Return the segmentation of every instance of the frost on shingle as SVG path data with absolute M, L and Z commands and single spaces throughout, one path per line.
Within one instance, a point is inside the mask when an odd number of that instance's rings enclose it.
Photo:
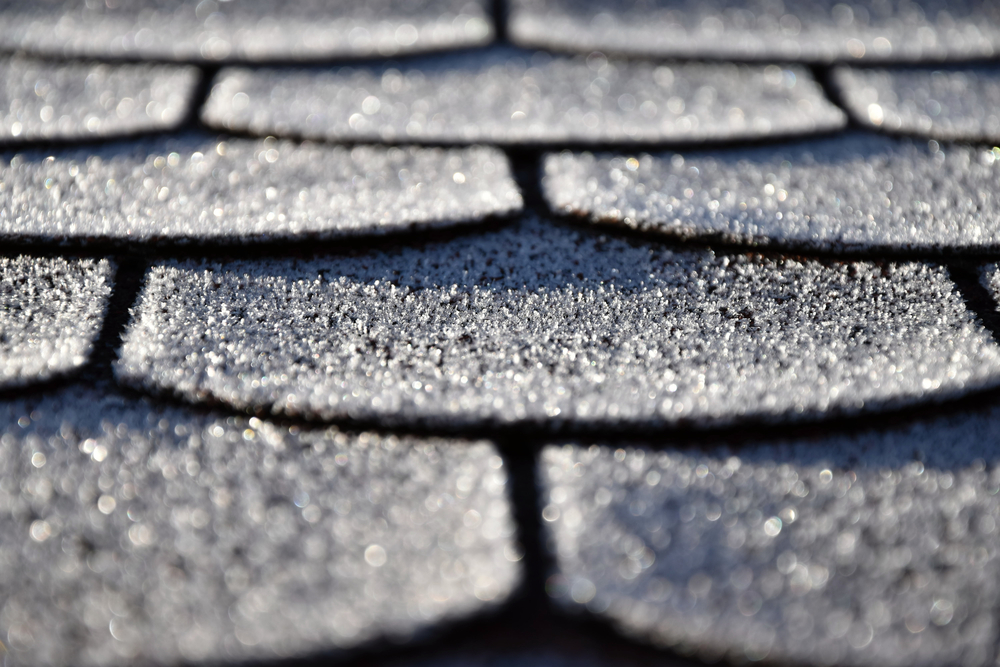
M 66 63 L 15 57 L 0 57 L 0 143 L 43 140 L 57 140 L 94 138 L 173 128 L 187 115 L 200 74 L 196 68 L 164 65 Z M 5 17 L 0 9 L 0 26 Z
M 606 424 L 720 423 L 746 418 L 801 419 L 828 413 L 848 413 L 956 395 L 1000 381 L 1000 349 L 967 309 L 943 268 L 921 264 L 821 263 L 718 256 L 706 251 L 678 251 L 530 221 L 495 232 L 406 248 L 303 260 L 183 262 L 152 267 L 116 367 L 119 378 L 131 385 L 247 408 L 322 418 L 352 418 L 398 424 L 427 423 L 449 427 L 471 424 L 527 422 Z
M 644 447 L 566 446 L 545 448 L 541 457 L 542 513 L 559 566 L 550 586 L 558 600 L 572 608 L 580 605 L 610 620 L 628 635 L 715 659 L 725 654 L 736 661 L 768 659 L 796 664 L 889 665 L 992 664 L 997 636 L 996 600 L 999 580 L 997 533 L 1000 516 L 1000 409 L 993 407 L 980 413 L 951 416 L 898 428 L 693 453 Z
M 943 140 L 1000 141 L 1000 68 L 982 66 L 973 68 L 865 69 L 838 67 L 832 71 L 832 81 L 849 112 L 860 123 L 892 132 L 923 135 Z
M 113 268 L 109 261 L 77 260 L 21 256 L 16 258 L 0 258 L 0 387 L 21 386 L 76 369 L 86 363 L 102 325 L 111 288 Z
M 976 0 L 934 0 L 842 3 L 838 0 L 811 0 L 792 2 L 770 2 L 766 0 L 725 0 L 718 2 L 687 0 L 512 0 L 509 25 L 510 38 L 521 45 L 587 52 L 596 49 L 629 54 L 666 57 L 801 60 L 824 63 L 835 60 L 920 61 L 994 57 L 1000 50 L 1000 11 L 995 3 Z
M 92 390 L 71 389 L 45 399 L 0 404 L 0 557 L 0 625 L 9 663 L 57 667 L 135 664 L 193 664 L 271 660 L 345 649 L 383 636 L 404 640 L 418 630 L 481 611 L 507 598 L 521 575 L 511 510 L 505 495 L 506 467 L 489 443 L 279 427 L 256 419 L 208 416 L 177 409 L 156 409 L 142 402 L 106 397 Z
M 859 133 L 777 146 L 632 156 L 566 152 L 545 156 L 543 190 L 552 209 L 598 222 L 612 222 L 686 238 L 704 236 L 735 242 L 828 250 L 870 249 L 977 250 L 1000 247 L 1000 151 L 914 142 Z
M 759 137 L 833 130 L 843 126 L 847 117 L 824 97 L 821 89 L 806 68 L 702 63 L 670 64 L 607 59 L 599 53 L 586 57 L 561 57 L 497 47 L 479 52 L 419 58 L 402 64 L 318 69 L 225 69 L 218 76 L 202 116 L 211 125 L 232 130 L 342 140 L 470 142 L 483 141 L 503 143 L 673 141 Z
M 416 2 L 401 0 L 284 0 L 278 3 L 273 0 L 136 0 L 81 3 L 77 0 L 8 0 L 0 9 L 0 47 L 61 56 L 87 56 L 103 58 L 146 58 L 172 60 L 293 60 L 376 56 L 482 44 L 490 41 L 494 32 L 487 0 L 435 0 Z
M 356 146 L 352 148 L 296 142 L 187 135 L 180 137 L 103 145 L 99 148 L 24 153 L 0 157 L 0 237 L 93 238 L 140 241 L 163 239 L 186 240 L 209 239 L 236 242 L 381 233 L 416 227 L 472 222 L 491 215 L 504 215 L 521 207 L 522 201 L 504 153 L 484 146 L 461 149 Z

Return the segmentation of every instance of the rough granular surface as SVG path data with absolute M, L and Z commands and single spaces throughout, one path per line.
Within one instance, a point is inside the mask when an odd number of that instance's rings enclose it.
M 396 0 L 370 0 L 362 3 L 349 0 L 284 0 L 278 5 L 268 0 L 136 0 L 81 3 L 75 0 L 10 0 L 3 5 L 3 21 L 0 25 L 0 47 L 52 55 L 109 58 L 147 58 L 157 60 L 293 60 L 345 57 L 390 56 L 399 53 L 483 44 L 491 40 L 494 32 L 486 0 L 434 0 L 416 3 Z
M 856 132 L 834 138 L 758 148 L 628 155 L 563 152 L 546 156 L 542 184 L 547 201 L 554 210 L 601 222 L 617 222 L 633 228 L 662 232 L 683 238 L 700 236 L 761 245 L 777 245 L 823 250 L 880 249 L 887 250 L 917 249 L 927 252 L 992 249 L 1000 246 L 1000 161 L 1000 150 L 893 139 Z
M 1000 471 L 1000 410 L 994 408 L 899 428 L 701 453 L 627 446 L 550 447 L 543 451 L 539 473 L 543 489 L 542 514 L 559 567 L 550 587 L 555 598 L 571 607 L 582 606 L 613 621 L 624 633 L 710 659 L 789 661 L 802 664 L 885 665 L 991 664 L 995 653 Z
M 667 64 L 641 61 L 610 60 L 598 52 L 587 57 L 563 57 L 495 47 L 474 54 L 428 57 L 390 66 L 313 69 L 224 69 L 218 76 L 202 114 L 206 123 L 223 129 L 340 140 L 473 142 L 484 141 L 503 143 L 681 141 L 747 138 L 835 130 L 845 125 L 845 114 L 824 98 L 821 89 L 806 68 L 706 63 Z
M 687 0 L 512 0 L 509 30 L 512 40 L 523 45 L 577 51 L 601 50 L 654 57 L 798 60 L 814 62 L 845 60 L 898 61 L 930 61 L 994 57 L 1000 50 L 1000 11 L 994 3 L 969 0 L 955 2 L 936 0 L 844 3 L 833 0 L 811 0 L 785 3 L 762 0 L 725 0 L 718 2 Z
M 74 148 L 0 156 L 0 237 L 148 241 L 160 239 L 240 242 L 381 233 L 414 227 L 476 222 L 489 215 L 505 215 L 521 207 L 522 201 L 504 153 L 490 147 L 455 149 L 359 146 L 352 148 L 285 141 L 185 135 L 177 137 L 105 145 L 98 150 Z
M 60 63 L 20 57 L 0 57 L 0 143 L 15 143 L 34 140 L 58 140 L 102 137 L 173 128 L 188 115 L 200 74 L 196 67 L 144 64 L 110 64 Z
M 14 258 L 0 258 L 0 388 L 25 385 L 79 368 L 86 363 L 101 328 L 112 286 L 113 265 L 106 260 L 74 260 L 21 256 Z
M 152 267 L 116 367 L 120 379 L 134 386 L 238 406 L 325 418 L 351 417 L 395 424 L 425 422 L 447 426 L 502 422 L 595 423 L 723 423 L 742 418 L 790 419 L 873 409 L 951 395 L 1000 382 L 1000 349 L 967 309 L 942 268 L 923 264 L 819 263 L 718 256 L 708 251 L 672 251 L 655 244 L 633 244 L 567 228 L 529 221 L 496 232 L 410 248 L 314 259 L 218 263 L 189 261 Z
M 487 609 L 508 596 L 519 577 L 520 551 L 511 539 L 514 529 L 505 492 L 507 468 L 489 443 L 282 428 L 256 419 L 203 415 L 116 398 L 106 391 L 74 388 L 49 396 L 7 403 L 0 408 L 0 535 L 1 624 L 10 662 L 38 666 L 164 664 L 275 659 L 334 651 L 380 637 L 408 638 L 413 632 L 447 618 Z
M 860 69 L 841 67 L 832 70 L 831 78 L 849 112 L 860 123 L 892 132 L 922 135 L 942 140 L 967 140 L 997 143 L 1000 139 L 1000 70 L 995 65 L 971 68 Z

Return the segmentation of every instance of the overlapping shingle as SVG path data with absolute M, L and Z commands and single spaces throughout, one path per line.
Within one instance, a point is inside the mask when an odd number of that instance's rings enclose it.
M 455 150 L 359 146 L 351 148 L 284 141 L 186 135 L 179 137 L 103 145 L 98 149 L 67 149 L 54 152 L 31 151 L 0 157 L 0 237 L 153 241 L 160 239 L 240 242 L 385 233 L 415 227 L 474 222 L 491 215 L 504 215 L 521 207 L 521 199 L 503 152 L 482 146 Z
M 79 368 L 86 363 L 101 328 L 111 288 L 113 268 L 109 261 L 75 260 L 21 256 L 14 258 L 0 258 L 0 387 L 22 386 Z
M 349 0 L 286 0 L 278 4 L 268 0 L 135 0 L 80 3 L 74 0 L 8 0 L 0 10 L 0 47 L 61 56 L 148 58 L 174 60 L 295 60 L 339 57 L 388 56 L 398 53 L 483 44 L 492 38 L 493 30 L 487 0 L 434 0 L 416 3 L 397 0 L 370 0 L 362 3 Z
M 196 414 L 110 397 L 102 390 L 72 388 L 43 399 L 0 405 L 0 524 L 4 538 L 0 544 L 0 625 L 10 662 L 42 666 L 207 663 L 286 658 L 344 649 L 381 636 L 404 640 L 420 628 L 478 612 L 507 597 L 519 576 L 520 552 L 512 540 L 513 526 L 505 491 L 506 469 L 492 444 L 280 427 L 258 420 Z
M 306 70 L 229 68 L 220 72 L 202 116 L 211 125 L 229 130 L 341 140 L 526 143 L 573 142 L 636 142 L 717 140 L 805 133 L 838 129 L 846 123 L 844 113 L 827 101 L 808 70 L 798 67 L 757 66 L 726 64 L 666 64 L 641 61 L 609 60 L 600 54 L 573 58 L 499 48 L 473 53 L 422 58 L 395 65 Z
M 1000 411 L 995 406 L 980 413 L 964 414 L 882 431 L 749 445 L 740 449 L 695 453 L 645 447 L 571 446 L 546 448 L 539 467 L 544 522 L 549 528 L 559 568 L 549 587 L 559 601 L 605 616 L 627 634 L 715 660 L 724 655 L 739 661 L 764 659 L 801 664 L 886 665 L 992 664 L 996 648 L 998 557 Z
M 700 236 L 738 242 L 828 250 L 873 249 L 896 251 L 912 248 L 935 253 L 959 249 L 980 251 L 1000 247 L 1000 174 L 999 151 L 893 139 L 857 133 L 787 145 L 637 156 L 564 152 L 545 157 L 543 190 L 552 209 L 601 222 L 616 222 L 632 227 L 688 238 Z
M 860 69 L 841 67 L 832 70 L 832 80 L 851 115 L 860 123 L 892 132 L 921 135 L 942 140 L 967 140 L 1000 143 L 1000 69 L 984 66 L 971 68 Z
M 104 137 L 173 128 L 188 115 L 200 74 L 196 68 L 169 65 L 64 63 L 19 57 L 0 57 L 0 143 Z M 0 26 L 5 17 L 0 10 Z
M 322 418 L 354 417 L 389 424 L 428 422 L 442 427 L 501 422 L 633 423 L 727 422 L 742 418 L 794 419 L 863 410 L 958 394 L 1000 381 L 1000 350 L 963 304 L 943 268 L 914 263 L 878 266 L 870 263 L 826 264 L 716 256 L 709 251 L 674 252 L 654 244 L 632 244 L 581 231 L 529 221 L 496 232 L 402 249 L 314 259 L 218 263 L 189 261 L 152 268 L 116 367 L 120 378 L 131 385 L 250 408 Z
M 1000 52 L 1000 10 L 992 3 L 979 0 L 845 3 L 834 0 L 812 0 L 786 3 L 763 0 L 726 0 L 712 3 L 686 0 L 512 0 L 509 31 L 513 40 L 524 45 L 586 52 L 596 49 L 632 54 L 665 57 L 800 60 L 819 62 L 861 59 L 879 61 L 930 61 L 991 57 Z

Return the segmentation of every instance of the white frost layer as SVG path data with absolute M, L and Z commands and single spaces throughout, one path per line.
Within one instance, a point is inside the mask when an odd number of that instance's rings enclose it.
M 76 369 L 86 363 L 102 325 L 112 285 L 113 265 L 107 261 L 75 260 L 22 256 L 15 258 L 0 258 L 0 387 L 21 386 Z
M 411 228 L 472 222 L 520 209 L 522 201 L 505 154 L 488 146 L 457 149 L 358 146 L 353 148 L 286 141 L 190 136 L 112 144 L 93 150 L 30 151 L 0 157 L 0 234 L 7 237 L 96 238 L 142 241 L 159 239 L 249 241 L 278 238 L 288 240 L 306 236 L 327 238 L 390 232 Z
M 483 610 L 508 597 L 520 575 L 511 509 L 505 496 L 506 467 L 490 443 L 283 428 L 260 420 L 198 414 L 105 396 L 98 390 L 73 388 L 43 398 L 0 405 L 0 542 L 2 606 L 0 610 L 8 661 L 45 667 L 210 663 L 312 656 L 391 635 L 401 642 L 422 628 Z
M 499 231 L 411 248 L 302 260 L 173 263 L 152 267 L 117 364 L 117 375 L 128 383 L 197 400 L 208 397 L 235 405 L 324 418 L 354 417 L 388 423 L 430 422 L 449 426 L 498 422 L 667 423 L 689 420 L 706 425 L 744 418 L 791 419 L 865 410 L 955 395 L 1000 382 L 1000 349 L 962 301 L 943 268 L 924 264 L 822 263 L 717 256 L 708 251 L 677 252 L 530 220 Z

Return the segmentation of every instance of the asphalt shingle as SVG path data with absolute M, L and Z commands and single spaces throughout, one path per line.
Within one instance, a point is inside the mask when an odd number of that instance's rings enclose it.
M 862 69 L 839 67 L 832 71 L 832 80 L 851 115 L 860 123 L 892 132 L 921 135 L 941 140 L 1000 141 L 1000 68 L 984 67 L 969 68 Z
M 76 369 L 86 363 L 101 328 L 111 288 L 113 267 L 108 261 L 75 260 L 22 256 L 14 258 L 0 258 L 0 387 L 22 386 L 39 381 Z
M 177 126 L 188 114 L 200 76 L 197 68 L 171 65 L 59 63 L 15 56 L 0 58 L 0 144 L 44 140 L 68 140 L 103 137 L 166 129 Z M 7 17 L 0 11 L 0 26 Z
M 99 238 L 138 242 L 162 239 L 239 242 L 384 233 L 414 227 L 466 223 L 520 209 L 522 201 L 504 153 L 484 146 L 455 150 L 359 146 L 352 148 L 285 141 L 189 135 L 106 145 L 96 149 L 67 149 L 0 156 L 0 238 L 88 239 Z
M 269 0 L 136 0 L 81 3 L 75 0 L 7 0 L 0 9 L 0 47 L 59 56 L 147 58 L 173 60 L 296 60 L 341 57 L 387 56 L 399 53 L 484 44 L 494 36 L 487 0 L 433 0 L 415 3 L 404 0 L 286 0 L 277 5 Z
M 996 534 L 1000 512 L 1000 409 L 995 407 L 976 413 L 947 417 L 899 428 L 696 453 L 646 447 L 570 446 L 546 448 L 538 473 L 543 490 L 543 516 L 559 566 L 549 588 L 562 603 L 607 617 L 626 634 L 703 656 L 822 665 L 991 665 L 996 646 L 998 554 Z
M 930 252 L 961 250 L 979 251 L 1000 247 L 1000 152 L 961 146 L 945 146 L 857 133 L 776 146 L 633 156 L 566 152 L 548 155 L 544 161 L 543 191 L 552 209 L 598 222 L 612 222 L 687 238 L 702 236 L 734 242 L 826 250 L 874 249 L 896 251 L 910 248 Z
M 687 0 L 512 0 L 509 32 L 513 40 L 524 45 L 585 52 L 597 49 L 622 53 L 663 57 L 799 60 L 818 62 L 861 59 L 879 61 L 931 61 L 991 57 L 1000 52 L 1000 11 L 994 3 L 977 0 L 933 0 L 843 3 L 836 0 L 810 0 L 786 3 L 763 0 L 724 0 L 717 2 Z
M 574 58 L 500 48 L 468 54 L 427 57 L 394 64 L 316 69 L 222 69 L 201 115 L 208 124 L 229 130 L 341 140 L 527 143 L 574 142 L 636 142 L 718 140 L 832 131 L 845 125 L 846 115 L 827 100 L 807 68 L 694 63 L 670 64 L 608 59 L 599 54 Z
M 0 564 L 0 622 L 10 663 L 44 666 L 245 662 L 331 652 L 386 635 L 403 641 L 420 629 L 487 609 L 510 594 L 521 573 L 506 490 L 506 467 L 493 446 L 487 443 L 279 427 L 260 420 L 198 414 L 110 397 L 99 390 L 72 388 L 45 398 L 0 405 Z
M 151 270 L 117 364 L 118 378 L 134 386 L 233 405 L 322 418 L 354 417 L 389 424 L 427 422 L 443 427 L 497 422 L 644 423 L 719 423 L 741 418 L 792 419 L 865 410 L 955 395 L 1000 381 L 1000 349 L 967 309 L 942 268 L 916 263 L 891 264 L 776 261 L 698 251 L 675 252 L 660 246 L 605 238 L 589 231 L 528 221 L 495 232 L 406 248 L 308 260 L 212 262 L 194 261 L 157 265 Z

